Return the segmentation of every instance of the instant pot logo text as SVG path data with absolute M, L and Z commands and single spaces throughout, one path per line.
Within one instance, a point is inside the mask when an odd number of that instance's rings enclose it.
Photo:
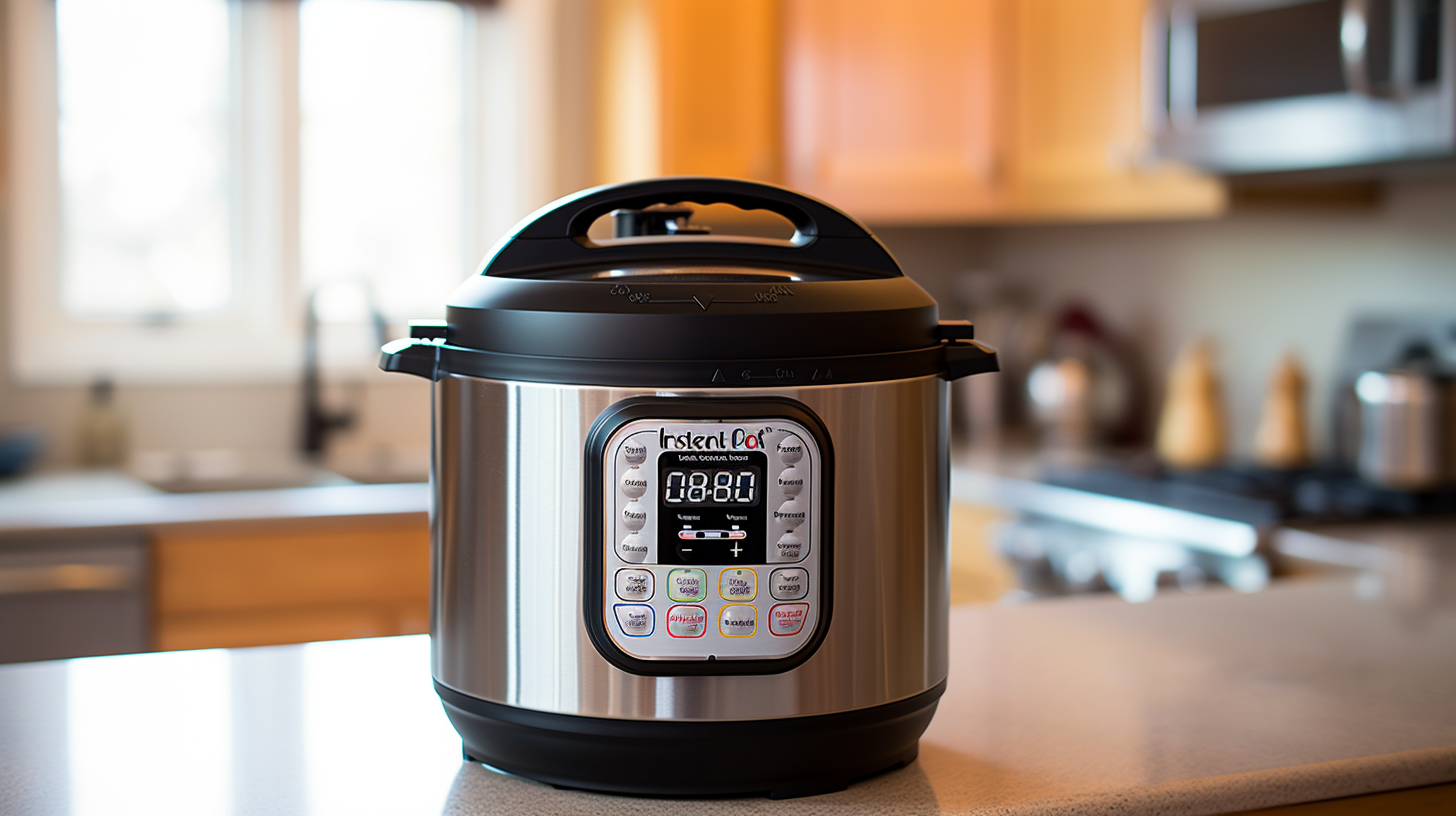
M 715 434 L 669 433 L 665 427 L 659 430 L 659 447 L 664 450 L 692 450 L 696 451 L 715 450 L 756 450 L 762 448 L 764 431 L 751 432 L 742 428 L 736 428 L 731 431 L 720 431 Z

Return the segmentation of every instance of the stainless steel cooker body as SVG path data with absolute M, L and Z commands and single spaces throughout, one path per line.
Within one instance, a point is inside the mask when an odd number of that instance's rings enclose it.
M 841 712 L 879 706 L 926 692 L 947 678 L 948 382 L 939 376 L 851 384 L 775 389 L 644 389 L 529 383 L 450 375 L 435 384 L 433 672 L 438 684 L 473 698 L 536 711 L 604 718 L 685 721 L 761 720 Z M 600 577 L 583 574 L 588 527 L 605 523 L 584 507 L 584 451 L 589 428 L 606 409 L 628 398 L 644 396 L 665 400 L 770 397 L 795 399 L 823 421 L 834 451 L 832 608 L 823 640 L 804 663 L 778 673 L 729 676 L 647 676 L 626 672 L 606 660 L 588 636 L 583 612 L 585 587 Z
M 947 671 L 948 390 L 950 380 L 997 369 L 995 352 L 975 341 L 970 323 L 940 320 L 937 305 L 863 225 L 825 203 L 781 188 L 728 179 L 677 178 L 602 187 L 562 199 L 527 218 L 451 296 L 445 321 L 411 325 L 411 336 L 383 347 L 380 367 L 434 381 L 432 666 L 437 691 L 468 759 L 561 786 L 653 795 L 766 794 L 788 796 L 842 789 L 853 779 L 912 761 L 945 686 Z M 790 239 L 713 235 L 692 224 L 686 202 L 768 210 L 794 225 Z M 595 239 L 590 225 L 609 215 L 617 219 L 617 238 Z

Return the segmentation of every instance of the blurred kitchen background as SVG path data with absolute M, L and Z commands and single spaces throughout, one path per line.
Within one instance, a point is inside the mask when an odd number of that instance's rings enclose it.
M 0 620 L 57 621 L 0 636 L 0 661 L 109 651 L 243 645 L 424 630 L 427 592 L 428 384 L 377 371 L 377 347 L 418 318 L 440 318 L 449 292 L 515 221 L 556 197 L 595 184 L 670 174 L 726 175 L 783 184 L 826 199 L 871 225 L 912 277 L 1002 354 L 1004 373 L 956 385 L 952 593 L 958 602 L 1016 600 L 1083 591 L 1113 591 L 1134 602 L 1165 592 L 1257 590 L 1272 580 L 1338 569 L 1370 570 L 1372 584 L 1416 604 L 1451 595 L 1449 557 L 1456 532 L 1456 5 L 1446 0 L 1190 0 L 1174 4 L 1134 0 L 742 0 L 727 4 L 670 0 L 0 0 L 0 152 Z

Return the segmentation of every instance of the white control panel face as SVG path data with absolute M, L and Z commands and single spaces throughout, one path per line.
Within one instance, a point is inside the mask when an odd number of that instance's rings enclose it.
M 758 660 L 788 657 L 809 642 L 820 617 L 820 555 L 821 454 L 813 436 L 799 423 L 779 418 L 726 421 L 639 419 L 625 424 L 610 437 L 604 449 L 603 589 L 603 618 L 610 638 L 624 653 L 642 660 Z

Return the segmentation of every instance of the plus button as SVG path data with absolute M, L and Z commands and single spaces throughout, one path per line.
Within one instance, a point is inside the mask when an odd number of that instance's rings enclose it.
M 734 547 L 730 551 L 736 558 L 742 551 L 741 545 L 736 541 Z

